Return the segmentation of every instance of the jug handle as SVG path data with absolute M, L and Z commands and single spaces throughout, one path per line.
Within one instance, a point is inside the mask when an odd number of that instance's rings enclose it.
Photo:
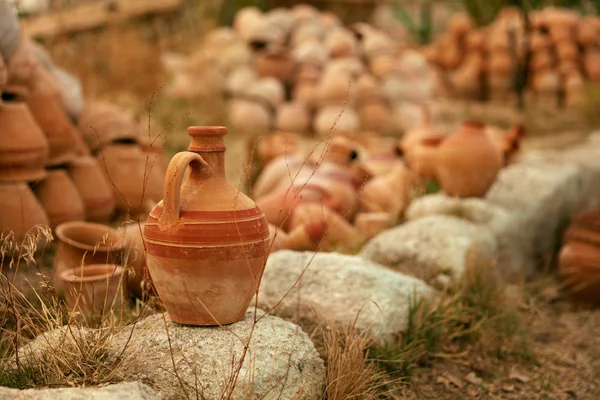
M 161 229 L 169 229 L 178 224 L 180 215 L 180 192 L 184 174 L 188 166 L 192 168 L 192 172 L 198 172 L 205 168 L 210 168 L 207 162 L 197 153 L 186 151 L 175 154 L 168 165 L 164 187 L 163 202 L 163 210 L 158 220 L 158 224 Z

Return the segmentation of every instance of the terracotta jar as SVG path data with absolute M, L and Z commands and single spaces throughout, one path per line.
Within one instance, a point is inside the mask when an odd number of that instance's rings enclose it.
M 357 214 L 354 223 L 354 225 L 366 241 L 374 237 L 378 234 L 392 227 L 396 219 L 391 214 L 384 212 L 362 212 Z
M 0 140 L 0 182 L 41 180 L 47 175 L 44 167 L 47 161 L 49 153 L 49 144 L 44 134 L 30 112 L 26 104 L 19 102 L 2 102 L 0 106 L 0 125 L 2 129 L 2 134 Z
M 151 161 L 138 145 L 128 144 L 111 144 L 104 147 L 98 154 L 96 158 L 105 174 L 113 189 L 117 209 L 122 211 L 141 212 L 147 212 L 161 199 L 161 189 L 164 180 L 164 176 L 160 167 Z
M 88 146 L 94 151 L 117 140 L 121 140 L 125 139 L 134 140 L 140 138 L 140 132 L 139 127 L 133 115 L 115 105 L 104 102 L 89 102 L 79 115 L 78 126 Z
M 308 109 L 305 105 L 299 102 L 291 102 L 287 103 L 283 103 L 278 107 L 275 122 L 275 129 L 285 132 L 290 132 L 301 133 L 309 131 L 311 119 Z
M 116 202 L 111 183 L 101 169 L 100 165 L 96 159 L 90 156 L 79 157 L 69 164 L 68 169 L 69 174 L 83 202 L 87 221 L 100 222 L 108 220 L 115 210 Z
M 408 206 L 412 198 L 415 187 L 415 181 L 410 171 L 403 165 L 399 165 L 391 171 L 384 175 L 377 176 L 369 180 L 359 194 L 361 211 L 370 213 L 377 212 L 384 212 L 389 214 L 393 219 L 397 219 L 405 210 Z
M 229 120 L 234 128 L 241 133 L 252 134 L 261 134 L 270 130 L 273 124 L 273 116 L 267 104 L 263 102 L 241 97 L 232 99 L 227 105 L 228 109 Z
M 294 62 L 289 51 L 287 50 L 280 50 L 278 51 L 263 51 L 257 55 L 254 61 L 254 67 L 260 77 L 273 77 L 285 82 L 289 81 L 294 70 Z
M 600 301 L 600 246 L 580 241 L 568 241 L 562 248 L 559 255 L 559 273 L 564 283 L 564 289 L 573 297 L 581 301 L 598 304 Z
M 485 195 L 493 183 L 504 162 L 502 152 L 489 138 L 486 134 L 482 123 L 473 121 L 465 121 L 457 132 L 442 138 L 422 143 L 427 151 L 417 155 L 422 159 L 418 160 L 426 171 L 426 175 L 432 173 L 433 177 L 440 185 L 445 193 L 450 196 L 463 197 L 481 197 Z
M 93 326 L 100 324 L 109 314 L 111 309 L 118 310 L 123 300 L 124 292 L 123 276 L 124 270 L 121 266 L 106 264 L 96 264 L 66 270 L 61 273 L 60 278 L 65 288 L 64 294 L 69 312 L 74 314 L 75 319 Z
M 164 199 L 153 209 L 148 218 L 143 233 L 147 248 L 147 262 L 152 281 L 172 320 L 181 324 L 206 325 L 228 324 L 242 320 L 253 297 L 257 293 L 269 250 L 270 238 L 268 225 L 263 213 L 249 198 L 227 182 L 225 177 L 224 142 L 223 137 L 228 130 L 224 127 L 189 127 L 188 132 L 192 140 L 188 150 L 175 155 L 170 162 L 164 189 Z M 184 175 L 189 165 L 190 171 L 188 178 L 184 181 Z
M 294 157 L 300 146 L 301 142 L 301 136 L 297 134 L 284 131 L 280 131 L 267 135 L 258 137 L 248 141 L 247 151 L 249 160 L 256 161 L 261 166 L 265 166 L 274 160 L 281 156 L 286 158 L 291 161 Z
M 76 139 L 74 136 L 74 127 L 62 105 L 61 99 L 59 93 L 31 92 L 26 96 L 25 101 L 39 126 L 45 134 L 48 140 L 50 151 L 49 158 L 47 162 L 48 167 L 67 163 L 73 160 L 77 147 Z
M 125 247 L 123 254 L 122 264 L 130 269 L 126 273 L 126 280 L 128 292 L 143 300 L 153 294 L 154 290 L 148 270 L 142 233 L 145 225 L 144 223 L 130 223 L 119 227 L 118 231 L 123 238 Z
M 59 276 L 66 270 L 93 264 L 120 264 L 123 255 L 124 243 L 122 235 L 116 230 L 108 226 L 95 223 L 79 221 L 74 221 L 61 224 L 56 229 L 56 235 L 59 241 L 58 250 L 53 263 L 53 267 L 52 278 L 57 292 L 61 293 L 63 290 L 63 283 Z
M 313 122 L 313 128 L 319 137 L 327 137 L 334 131 L 332 130 L 351 133 L 360 131 L 360 123 L 359 118 L 354 108 L 350 107 L 344 107 L 342 102 L 340 105 L 331 105 L 321 108 L 317 113 Z
M 13 183 L 0 183 L 0 231 L 2 235 L 6 236 L 9 232 L 13 232 L 15 242 L 20 245 L 23 241 L 28 233 L 34 226 L 39 225 L 45 226 L 49 225 L 49 220 L 44 209 L 27 184 L 22 182 L 15 182 Z
M 49 218 L 51 228 L 54 229 L 60 224 L 65 222 L 85 220 L 85 209 L 84 204 L 75 185 L 65 170 L 60 169 L 49 170 L 46 179 L 34 187 L 36 195 L 44 208 Z
M 159 173 L 162 175 L 166 174 L 167 169 L 169 161 L 167 155 L 163 149 L 162 143 L 155 139 L 151 139 L 146 136 L 140 136 L 137 141 L 141 149 L 149 158 L 149 164 L 160 171 Z
M 326 226 L 322 221 L 318 220 L 318 221 L 298 225 L 291 231 L 286 236 L 283 244 L 283 248 L 296 251 L 301 251 L 318 250 L 326 232 Z
M 297 175 L 300 170 L 304 168 L 314 168 L 314 163 L 305 159 L 302 155 L 296 152 L 291 152 L 293 153 L 283 154 L 267 163 L 262 170 L 252 188 L 252 195 L 256 198 L 267 195 L 277 188 L 289 173 L 292 177 Z

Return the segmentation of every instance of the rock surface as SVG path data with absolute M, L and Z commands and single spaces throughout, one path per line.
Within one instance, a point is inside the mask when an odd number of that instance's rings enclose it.
M 128 382 L 99 387 L 78 388 L 36 389 L 19 390 L 0 387 L 0 399 L 23 400 L 112 400 L 116 399 L 123 400 L 159 400 L 162 398 L 147 385 L 137 382 Z
M 362 257 L 412 275 L 426 281 L 430 280 L 440 273 L 444 273 L 458 278 L 463 274 L 470 263 L 492 263 L 496 257 L 496 240 L 489 230 L 471 223 L 455 216 L 443 215 L 432 215 L 409 222 L 392 229 L 383 232 L 373 238 L 365 245 L 360 253 Z
M 152 315 L 114 337 L 111 343 L 112 351 L 119 352 L 125 348 L 122 370 L 127 378 L 146 382 L 167 398 L 195 398 L 218 399 L 225 393 L 236 399 L 293 399 L 320 400 L 324 391 L 325 371 L 324 364 L 306 333 L 298 326 L 258 310 L 256 324 L 254 309 L 250 308 L 243 321 L 223 327 L 195 327 L 179 325 L 166 318 L 166 328 L 162 315 Z M 249 341 L 247 352 L 243 351 Z
M 354 323 L 359 330 L 369 330 L 377 341 L 386 341 L 394 334 L 405 330 L 407 326 L 409 305 L 413 295 L 422 296 L 432 295 L 433 290 L 420 280 L 398 273 L 360 257 L 330 253 L 279 251 L 269 257 L 261 284 L 258 300 L 261 308 L 266 309 L 277 305 L 275 312 L 294 321 L 305 321 L 309 324 L 326 323 L 348 326 Z

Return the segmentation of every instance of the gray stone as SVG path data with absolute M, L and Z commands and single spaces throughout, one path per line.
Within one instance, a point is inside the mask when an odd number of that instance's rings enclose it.
M 404 331 L 407 326 L 410 301 L 416 296 L 427 296 L 432 294 L 433 290 L 420 280 L 398 273 L 360 257 L 330 253 L 280 251 L 269 256 L 258 297 L 259 305 L 265 309 L 276 306 L 275 312 L 293 320 L 302 320 L 309 324 L 328 323 L 346 327 L 353 324 L 360 330 L 369 331 L 376 340 L 383 342 L 390 339 L 392 335 Z
M 153 315 L 139 322 L 113 338 L 110 343 L 112 351 L 118 354 L 124 349 L 124 358 L 121 368 L 127 379 L 140 380 L 149 384 L 167 398 L 198 398 L 215 399 L 224 398 L 247 399 L 321 399 L 324 390 L 325 374 L 324 363 L 308 336 L 300 327 L 276 317 L 268 315 L 260 310 L 255 314 L 252 307 L 247 313 L 244 320 L 224 327 L 197 327 L 180 325 L 169 320 L 167 315 Z
M 19 390 L 0 387 L 0 399 L 23 400 L 112 400 L 116 399 L 123 400 L 159 400 L 162 398 L 145 384 L 137 382 L 122 383 L 99 387 L 75 388 L 30 389 L 24 390 Z
M 459 279 L 470 264 L 475 263 L 491 263 L 495 260 L 497 247 L 494 237 L 488 229 L 476 225 L 455 216 L 443 215 L 432 215 L 408 222 L 397 227 L 383 232 L 367 242 L 360 253 L 362 257 L 410 274 L 426 281 L 430 280 L 440 273 L 444 273 Z

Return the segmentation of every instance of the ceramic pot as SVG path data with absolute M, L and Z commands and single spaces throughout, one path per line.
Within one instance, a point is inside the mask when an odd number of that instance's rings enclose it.
M 74 134 L 74 127 L 62 105 L 60 95 L 57 93 L 32 92 L 24 98 L 26 103 L 39 126 L 45 134 L 48 140 L 50 151 L 49 158 L 47 162 L 48 167 L 67 163 L 73 160 L 77 148 L 77 144 Z
M 147 155 L 149 163 L 153 168 L 157 168 L 160 174 L 164 176 L 166 172 L 168 166 L 169 160 L 160 142 L 155 139 L 151 139 L 145 136 L 140 136 L 137 141 L 139 145 L 141 150 Z
M 147 248 L 147 262 L 152 281 L 172 320 L 181 324 L 198 325 L 228 324 L 242 320 L 253 296 L 257 293 L 269 250 L 270 238 L 268 225 L 264 215 L 253 201 L 227 182 L 225 175 L 224 155 L 225 149 L 223 137 L 228 130 L 224 127 L 189 127 L 188 132 L 192 139 L 188 151 L 178 153 L 171 159 L 164 188 L 164 199 L 153 209 L 148 218 L 143 233 Z M 184 182 L 184 174 L 189 167 L 190 171 L 188 178 Z
M 69 174 L 83 202 L 87 221 L 102 222 L 108 220 L 112 215 L 116 205 L 116 202 L 111 183 L 101 169 L 100 165 L 96 159 L 90 156 L 79 157 L 69 164 L 68 169 Z
M 110 313 L 111 309 L 119 309 L 124 294 L 123 275 L 124 270 L 121 266 L 106 264 L 96 264 L 64 270 L 60 275 L 60 279 L 65 288 L 64 294 L 69 312 L 75 314 L 76 318 L 92 326 L 99 325 L 106 316 Z
M 44 178 L 46 174 L 44 167 L 47 161 L 49 153 L 49 144 L 44 134 L 30 112 L 26 104 L 19 102 L 2 102 L 0 106 L 0 125 L 2 129 L 2 135 L 0 139 L 0 182 L 23 181 L 39 180 Z
M 164 179 L 161 169 L 158 165 L 153 165 L 151 161 L 139 146 L 130 144 L 111 144 L 104 147 L 98 154 L 96 158 L 112 187 L 117 209 L 122 211 L 141 212 L 148 212 L 161 198 L 161 190 Z
M 378 132 L 388 132 L 391 125 L 391 111 L 386 102 L 380 97 L 362 99 L 357 105 L 356 109 L 361 129 L 366 130 L 370 130 Z
M 397 219 L 405 210 L 408 206 L 412 198 L 415 182 L 411 173 L 404 165 L 399 165 L 391 171 L 384 175 L 377 176 L 369 180 L 359 194 L 361 211 L 369 213 L 384 212 L 389 214 L 392 218 Z
M 261 134 L 270 130 L 273 123 L 273 117 L 267 105 L 261 102 L 244 98 L 234 98 L 228 105 L 229 120 L 236 131 L 247 134 Z
M 275 158 L 267 164 L 265 165 L 252 188 L 252 195 L 256 198 L 267 195 L 277 188 L 288 174 L 292 176 L 297 175 L 300 170 L 304 168 L 313 168 L 314 164 L 311 162 L 304 159 L 301 154 L 293 152 L 294 153 L 281 155 Z
M 285 238 L 283 245 L 283 248 L 295 251 L 301 251 L 318 250 L 326 232 L 326 226 L 321 220 L 313 222 L 299 225 L 289 232 Z
M 354 223 L 354 225 L 366 241 L 374 237 L 378 234 L 392 227 L 395 220 L 389 213 L 383 212 L 362 212 L 357 214 Z
M 125 278 L 127 285 L 128 292 L 133 295 L 141 299 L 145 299 L 154 292 L 151 279 L 148 271 L 143 238 L 144 223 L 130 223 L 119 227 L 118 231 L 124 240 L 123 264 L 126 268 Z
M 564 288 L 572 297 L 581 301 L 597 304 L 600 303 L 600 247 L 583 242 L 575 241 L 568 241 L 562 248 L 559 255 L 559 272 L 564 284 Z
M 254 61 L 254 67 L 260 77 L 273 77 L 283 82 L 289 81 L 292 76 L 294 69 L 294 62 L 288 50 L 275 51 L 277 52 L 269 51 L 265 51 L 258 54 Z
M 274 252 L 285 248 L 285 244 L 288 238 L 288 234 L 281 229 L 272 224 L 268 224 L 269 232 L 271 240 L 269 248 L 269 254 Z
M 27 184 L 22 182 L 14 182 L 9 183 L 0 183 L 0 233 L 5 236 L 11 232 L 14 234 L 14 242 L 20 245 L 32 228 L 38 225 L 45 226 L 49 226 L 49 220 L 44 209 Z
M 104 225 L 95 223 L 79 221 L 74 221 L 61 224 L 56 227 L 56 235 L 59 241 L 58 250 L 53 263 L 53 270 L 52 275 L 56 290 L 60 294 L 63 290 L 63 283 L 59 276 L 66 270 L 94 264 L 120 264 L 123 255 L 124 243 L 123 238 L 116 229 Z
M 317 113 L 313 122 L 313 127 L 318 136 L 323 137 L 327 137 L 331 134 L 333 130 L 343 132 L 353 133 L 359 131 L 360 125 L 359 117 L 354 109 L 349 107 L 344 107 L 342 102 L 340 105 L 332 105 L 321 108 Z
M 501 152 L 485 133 L 484 124 L 473 121 L 465 121 L 458 131 L 441 139 L 424 143 L 425 148 L 428 152 L 422 155 L 425 169 L 432 172 L 434 179 L 438 182 L 445 193 L 450 196 L 463 197 L 483 197 L 493 183 L 504 162 L 503 156 Z
M 555 49 L 558 60 L 562 62 L 569 61 L 573 61 L 577 62 L 579 59 L 579 49 L 576 43 L 570 40 L 568 41 L 561 41 L 555 45 Z
M 49 218 L 51 228 L 54 229 L 60 224 L 71 221 L 80 221 L 85 220 L 85 209 L 84 204 L 75 185 L 65 170 L 60 169 L 49 170 L 46 179 L 34 187 L 35 193 L 45 210 Z
M 282 131 L 284 132 L 277 132 L 265 136 L 261 136 L 257 139 L 248 141 L 248 160 L 257 160 L 259 165 L 264 166 L 268 164 L 272 161 L 282 156 L 291 162 L 291 158 L 295 158 L 295 154 L 298 150 L 301 142 L 301 138 L 298 134 Z
M 78 126 L 88 146 L 94 151 L 115 141 L 124 139 L 135 140 L 140 137 L 140 132 L 139 127 L 135 119 L 131 114 L 120 108 L 112 104 L 103 102 L 91 102 L 86 104 L 79 117 Z
M 308 109 L 305 105 L 299 102 L 291 102 L 287 103 L 283 103 L 278 107 L 275 122 L 275 129 L 285 132 L 290 132 L 301 133 L 309 131 L 311 121 Z

